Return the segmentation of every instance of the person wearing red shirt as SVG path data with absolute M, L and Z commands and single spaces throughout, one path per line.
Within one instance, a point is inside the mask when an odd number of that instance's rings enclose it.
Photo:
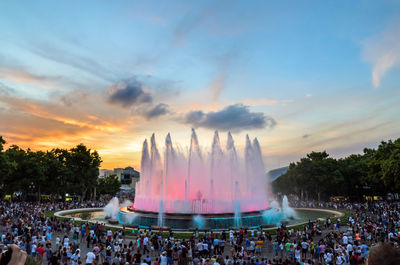
M 43 244 L 39 244 L 39 246 L 36 250 L 38 254 L 38 258 L 41 259 L 43 259 L 43 255 L 45 251 L 45 250 L 42 245 Z

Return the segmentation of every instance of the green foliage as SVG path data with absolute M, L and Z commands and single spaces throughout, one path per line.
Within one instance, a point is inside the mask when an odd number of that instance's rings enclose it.
M 390 140 L 387 142 L 381 142 L 378 148 L 374 154 L 369 164 L 371 168 L 369 176 L 371 178 L 377 178 L 384 183 L 387 190 L 392 192 L 400 190 L 400 138 L 393 142 Z
M 73 185 L 73 190 L 70 192 L 81 193 L 84 198 L 86 193 L 89 189 L 93 189 L 97 183 L 97 179 L 99 175 L 99 167 L 102 161 L 97 152 L 98 151 L 92 151 L 82 144 L 81 144 L 76 147 L 70 150 L 67 162 L 67 166 L 70 170 L 71 178 L 71 185 Z
M 0 188 L 3 188 L 4 186 L 4 182 L 8 179 L 10 174 L 11 166 L 5 155 L 3 151 L 4 149 L 4 145 L 6 142 L 0 135 L 0 184 Z
M 69 150 L 65 149 L 55 149 L 46 152 L 40 151 L 34 152 L 29 149 L 25 151 L 17 146 L 13 145 L 3 152 L 3 148 L 5 141 L 0 136 L 0 179 L 1 183 L 0 190 L 0 195 L 9 194 L 17 191 L 22 192 L 23 200 L 30 196 L 39 199 L 41 194 L 50 194 L 58 198 L 63 198 L 66 192 L 73 195 L 80 195 L 82 199 L 88 198 L 93 195 L 97 184 L 97 180 L 99 173 L 99 167 L 102 161 L 98 153 L 87 148 L 85 145 L 81 144 Z
M 275 191 L 281 192 L 287 194 L 296 194 L 302 198 L 323 199 L 327 199 L 332 196 L 342 195 L 352 197 L 357 199 L 361 199 L 363 195 L 372 195 L 383 194 L 400 190 L 400 138 L 395 141 L 381 142 L 377 150 L 371 149 L 365 149 L 363 154 L 354 154 L 338 160 L 332 158 L 325 152 L 312 152 L 298 162 L 290 164 L 288 171 L 273 183 Z
M 114 174 L 101 178 L 98 179 L 97 192 L 99 192 L 101 194 L 107 194 L 114 195 L 120 190 L 121 184 L 121 183 L 118 177 Z
M 288 171 L 274 182 L 275 190 L 285 193 L 292 193 L 300 195 L 303 198 L 319 198 L 317 199 L 325 198 L 330 191 L 339 185 L 342 179 L 342 175 L 338 169 L 338 161 L 330 157 L 325 151 L 323 152 L 313 152 L 308 154 L 306 158 L 302 158 L 298 163 L 291 163 Z

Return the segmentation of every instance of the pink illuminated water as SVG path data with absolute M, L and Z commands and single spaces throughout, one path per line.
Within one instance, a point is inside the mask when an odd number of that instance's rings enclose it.
M 179 213 L 196 213 L 200 214 L 211 213 L 235 213 L 262 210 L 268 208 L 268 202 L 270 191 L 270 185 L 266 175 L 260 147 L 256 137 L 251 143 L 250 138 L 246 135 L 246 144 L 243 158 L 237 154 L 232 135 L 228 133 L 226 143 L 223 147 L 217 131 L 215 132 L 211 150 L 201 150 L 195 131 L 193 129 L 191 138 L 189 152 L 184 152 L 174 146 L 169 133 L 166 137 L 163 156 L 159 153 L 153 133 L 149 146 L 146 139 L 143 143 L 140 180 L 136 185 L 136 193 L 134 207 L 139 210 L 156 212 Z

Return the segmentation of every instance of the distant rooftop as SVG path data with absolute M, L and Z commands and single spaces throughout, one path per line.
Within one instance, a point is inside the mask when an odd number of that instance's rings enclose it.
M 288 166 L 284 167 L 283 167 L 271 170 L 268 172 L 267 173 L 270 177 L 270 181 L 273 182 L 277 179 L 282 175 L 286 173 L 289 168 Z

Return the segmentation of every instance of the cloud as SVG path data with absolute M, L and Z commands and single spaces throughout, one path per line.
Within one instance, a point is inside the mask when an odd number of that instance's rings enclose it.
M 228 71 L 230 67 L 233 56 L 234 56 L 233 53 L 228 53 L 220 58 L 216 76 L 214 78 L 210 85 L 210 89 L 212 98 L 215 103 L 224 89 L 225 88 L 228 76 Z
M 12 88 L 0 82 L 0 95 L 7 96 L 8 96 L 13 93 L 15 93 L 15 89 Z
M 76 89 L 62 95 L 59 97 L 53 97 L 57 100 L 61 100 L 60 101 L 67 106 L 71 106 L 75 104 L 79 104 L 83 101 L 87 100 L 87 98 L 91 96 L 89 91 L 88 90 L 80 89 Z
M 179 21 L 174 30 L 173 35 L 173 41 L 174 43 L 179 45 L 183 44 L 187 36 L 188 35 L 200 25 L 210 14 L 210 12 L 204 9 L 199 12 L 189 12 Z
M 1 79 L 9 83 L 11 82 L 17 84 L 24 85 L 28 85 L 40 92 L 42 92 L 45 90 L 50 92 L 48 93 L 63 93 L 66 89 L 70 89 L 77 90 L 83 87 L 94 87 L 93 82 L 88 83 L 83 79 L 76 79 L 72 76 L 68 76 L 58 73 L 55 75 L 43 70 L 35 66 L 28 66 L 20 62 L 16 59 L 10 59 L 6 58 L 2 62 L 0 57 L 0 79 Z M 31 90 L 32 94 L 35 93 Z M 24 87 L 22 86 L 16 86 L 19 87 Z
M 112 104 L 116 104 L 121 106 L 125 108 L 130 107 L 135 104 L 151 103 L 153 99 L 151 94 L 143 90 L 143 86 L 140 82 L 134 79 L 124 83 L 114 84 L 109 89 L 109 93 L 108 102 Z
M 44 81 L 49 78 L 47 77 L 33 74 L 29 72 L 20 69 L 7 67 L 1 67 L 0 70 L 0 78 L 5 79 L 19 83 L 28 83 L 34 81 L 38 82 L 36 81 L 42 82 L 40 81 Z
M 363 58 L 368 62 L 372 64 L 372 79 L 374 87 L 377 88 L 380 86 L 381 80 L 387 71 L 391 68 L 399 64 L 400 60 L 400 22 L 396 22 L 398 23 L 394 23 L 385 29 L 382 33 L 367 39 L 364 43 Z
M 205 113 L 201 110 L 197 111 L 192 111 L 186 114 L 184 118 L 184 122 L 191 125 L 195 127 L 201 127 L 226 131 L 230 130 L 237 131 L 266 128 L 267 127 L 272 128 L 276 125 L 276 121 L 272 118 L 260 112 L 250 112 L 249 107 L 242 104 L 235 104 L 226 107 L 220 111 Z
M 32 45 L 25 47 L 37 55 L 49 60 L 75 68 L 90 74 L 96 77 L 106 81 L 110 81 L 115 80 L 116 74 L 107 67 L 100 63 L 96 60 L 88 56 L 77 54 L 79 53 L 74 53 L 70 50 L 59 48 L 62 46 L 58 44 L 60 43 L 46 44 L 40 43 L 40 45 Z
M 51 120 L 73 127 L 77 127 L 106 132 L 115 132 L 121 130 L 121 123 L 129 119 L 129 114 L 125 114 L 120 108 L 111 107 L 105 108 L 104 96 L 99 93 L 91 93 L 87 91 L 82 91 L 76 99 L 70 98 L 67 103 L 62 100 L 63 96 L 53 96 L 50 101 L 36 99 L 22 98 L 12 93 L 4 94 L 0 97 L 0 103 L 12 110 L 26 116 L 33 116 L 42 119 Z M 75 92 L 65 95 L 67 98 Z M 85 92 L 87 96 L 82 96 Z
M 278 102 L 278 100 L 277 99 L 267 98 L 250 98 L 242 100 L 243 103 L 247 105 L 256 106 L 261 106 L 265 105 L 270 106 L 276 105 Z
M 143 116 L 148 120 L 164 115 L 168 113 L 169 113 L 169 107 L 167 104 L 161 103 L 155 106 L 143 113 Z
M 38 88 L 42 89 L 55 90 L 59 89 L 60 85 L 74 85 L 72 81 L 66 79 L 59 76 L 40 75 L 35 73 L 31 72 L 23 67 L 20 68 L 16 67 L 4 66 L 0 66 L 0 79 L 6 80 L 15 83 L 26 85 L 36 86 Z

